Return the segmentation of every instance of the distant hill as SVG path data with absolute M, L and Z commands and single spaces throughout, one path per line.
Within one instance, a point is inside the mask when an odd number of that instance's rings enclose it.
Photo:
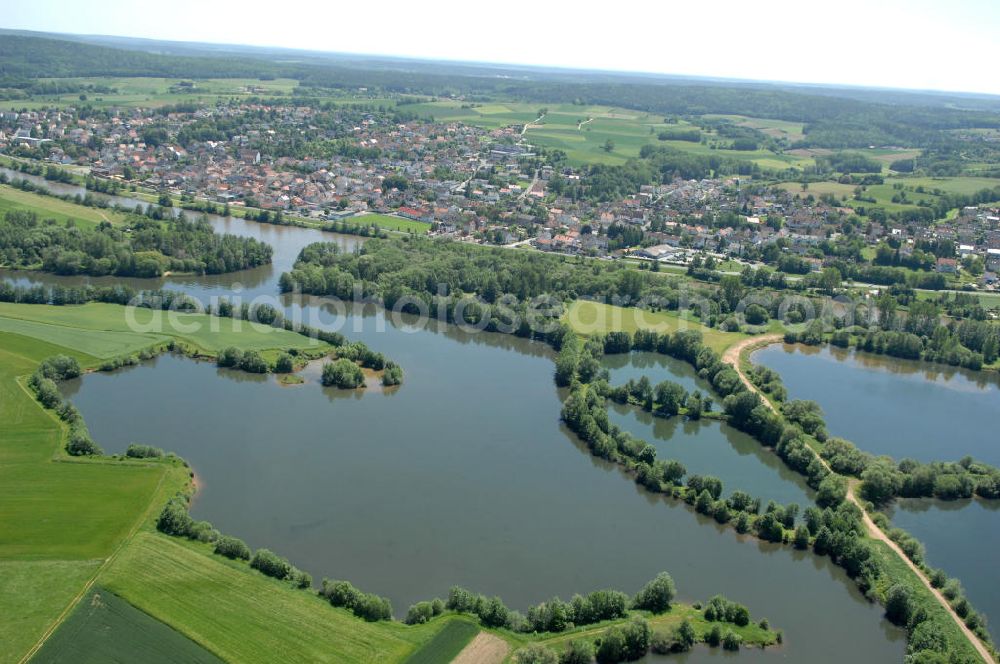
M 59 35 L 0 30 L 0 89 L 17 90 L 29 98 L 38 77 L 151 76 L 185 78 L 289 78 L 298 80 L 303 91 L 363 87 L 391 92 L 435 96 L 460 95 L 479 100 L 508 99 L 538 103 L 573 103 L 623 106 L 652 113 L 677 116 L 728 114 L 778 119 L 806 123 L 803 147 L 846 148 L 874 145 L 902 145 L 927 148 L 942 145 L 944 130 L 978 127 L 1000 128 L 1000 97 L 910 91 L 800 85 L 534 67 L 432 61 L 245 46 L 175 42 L 103 36 Z

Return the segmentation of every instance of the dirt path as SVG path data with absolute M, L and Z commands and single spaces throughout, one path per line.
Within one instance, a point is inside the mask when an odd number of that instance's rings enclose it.
M 541 122 L 545 118 L 546 114 L 542 114 L 533 121 L 525 124 L 522 128 L 520 135 L 523 137 L 528 129 L 528 128 Z
M 883 542 L 916 574 L 923 584 L 946 610 L 975 649 L 985 662 L 992 663 L 996 661 L 986 647 L 957 614 L 940 591 L 932 586 L 931 582 L 921 569 L 911 560 L 906 555 L 901 548 L 884 533 L 873 521 L 856 496 L 857 480 L 849 480 L 848 499 L 861 509 L 863 522 L 870 537 Z
M 452 660 L 451 664 L 501 664 L 507 656 L 510 649 L 506 641 L 488 632 L 479 632 L 475 638 Z
M 967 639 L 985 662 L 991 663 L 996 662 L 986 647 L 957 614 L 940 591 L 932 586 L 928 578 L 919 567 L 908 558 L 901 548 L 884 533 L 874 522 L 855 493 L 859 482 L 855 479 L 848 479 L 847 499 L 859 508 L 862 514 L 863 523 L 870 538 L 885 543 L 915 574 L 953 619 Z M 741 369 L 740 360 L 743 352 L 755 347 L 767 345 L 781 340 L 783 335 L 774 334 L 748 338 L 728 348 L 721 359 L 734 368 L 747 388 L 760 396 L 767 407 L 777 413 L 773 405 L 767 399 L 751 382 Z M 825 459 L 816 453 L 816 457 L 828 471 L 833 472 Z
M 750 391 L 760 396 L 767 407 L 774 411 L 774 407 L 765 395 L 750 381 L 741 368 L 741 355 L 745 351 L 779 342 L 784 339 L 783 335 L 774 333 L 766 335 L 751 337 L 730 346 L 723 355 L 722 361 L 731 365 L 735 370 L 742 381 Z

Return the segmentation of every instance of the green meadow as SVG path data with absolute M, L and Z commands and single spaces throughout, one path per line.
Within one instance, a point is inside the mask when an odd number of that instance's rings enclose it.
M 53 344 L 72 348 L 96 358 L 106 359 L 135 352 L 160 342 L 175 339 L 189 343 L 210 355 L 230 346 L 238 346 L 246 350 L 301 349 L 322 347 L 322 343 L 293 332 L 237 319 L 223 318 L 209 315 L 163 311 L 99 303 L 69 306 L 27 305 L 0 303 L 0 330 L 27 335 Z
M 41 220 L 52 219 L 61 223 L 73 221 L 82 226 L 94 227 L 103 221 L 118 223 L 123 219 L 122 215 L 112 210 L 105 210 L 78 205 L 50 196 L 43 196 L 33 193 L 23 191 L 9 185 L 0 185 L 0 216 L 11 210 L 35 212 Z
M 53 106 L 79 106 L 83 100 L 88 104 L 100 107 L 122 106 L 129 107 L 157 107 L 191 102 L 207 104 L 214 104 L 221 99 L 257 96 L 261 97 L 290 95 L 299 82 L 292 79 L 263 80 L 250 78 L 218 79 L 192 79 L 149 77 L 76 77 L 39 79 L 40 81 L 113 87 L 114 93 L 85 93 L 86 99 L 80 100 L 80 93 L 37 95 L 30 100 L 19 100 L 9 103 L 17 108 L 36 108 Z M 178 86 L 183 81 L 194 82 L 194 88 Z M 0 108 L 6 108 L 8 104 L 0 103 Z
M 693 330 L 701 333 L 705 344 L 721 354 L 729 346 L 749 336 L 741 333 L 726 332 L 704 326 L 699 322 L 678 316 L 675 312 L 661 311 L 657 312 L 631 307 L 623 307 L 586 300 L 576 300 L 568 306 L 563 318 L 577 333 L 582 335 L 603 334 L 613 331 L 624 331 L 632 334 L 639 329 L 652 330 L 658 333 L 672 333 L 681 330 Z

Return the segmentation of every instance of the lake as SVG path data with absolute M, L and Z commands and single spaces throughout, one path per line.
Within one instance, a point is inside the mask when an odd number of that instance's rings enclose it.
M 751 359 L 779 372 L 788 391 L 789 399 L 814 400 L 822 407 L 830 434 L 853 441 L 859 448 L 877 455 L 889 455 L 896 459 L 911 458 L 922 461 L 956 461 L 967 455 L 995 466 L 1000 466 L 1000 439 L 996 434 L 997 416 L 1000 411 L 1000 383 L 996 375 L 827 347 L 776 344 L 754 352 Z
M 642 491 L 616 467 L 595 459 L 559 422 L 560 395 L 552 380 L 552 353 L 540 344 L 494 334 L 468 335 L 446 325 L 420 331 L 390 324 L 376 333 L 379 315 L 362 317 L 359 338 L 401 362 L 407 372 L 405 385 L 391 393 L 345 392 L 319 387 L 313 372 L 307 385 L 281 388 L 272 377 L 254 377 L 171 355 L 114 374 L 91 374 L 65 385 L 69 396 L 82 411 L 93 434 L 109 452 L 120 452 L 132 441 L 171 449 L 190 461 L 202 484 L 192 513 L 255 546 L 273 548 L 316 577 L 347 578 L 363 589 L 390 596 L 398 614 L 415 601 L 445 594 L 453 583 L 502 598 L 519 610 L 550 597 L 612 586 L 631 593 L 662 569 L 674 574 L 682 598 L 697 602 L 720 592 L 749 605 L 757 618 L 766 617 L 786 631 L 787 645 L 764 656 L 841 662 L 845 654 L 864 661 L 900 660 L 904 635 L 881 619 L 881 609 L 865 601 L 840 569 L 825 559 L 739 536 L 686 507 Z M 705 649 L 696 658 L 716 655 Z
M 273 377 L 253 376 L 170 355 L 110 374 L 90 374 L 62 386 L 82 412 L 93 435 L 109 453 L 121 452 L 134 441 L 176 452 L 192 463 L 201 487 L 191 512 L 253 546 L 272 548 L 315 576 L 347 579 L 366 590 L 391 597 L 398 615 L 415 601 L 443 595 L 455 584 L 502 598 L 518 611 L 552 596 L 612 587 L 632 593 L 662 569 L 674 575 L 682 599 L 700 602 L 719 592 L 748 605 L 756 619 L 766 617 L 787 635 L 784 647 L 740 654 L 749 660 L 901 661 L 905 634 L 882 619 L 881 608 L 866 601 L 845 574 L 827 559 L 739 536 L 681 505 L 644 492 L 616 467 L 595 459 L 559 421 L 561 395 L 553 383 L 553 353 L 544 345 L 504 335 L 466 333 L 452 326 L 389 320 L 374 308 L 342 310 L 324 299 L 276 297 L 286 312 L 303 312 L 308 323 L 337 329 L 400 362 L 406 372 L 405 385 L 394 391 L 344 392 L 320 387 L 313 368 L 305 385 L 282 388 Z M 304 229 L 211 218 L 217 230 L 254 236 L 275 246 L 275 265 L 220 277 L 186 277 L 139 281 L 139 288 L 171 287 L 207 301 L 238 281 L 248 293 L 277 297 L 277 279 L 306 243 L 335 240 L 348 249 L 360 240 Z M 711 455 L 720 455 L 719 475 L 745 461 L 747 473 L 761 458 L 733 446 L 730 434 L 712 422 L 684 435 L 691 448 L 704 437 L 709 456 L 691 464 L 710 472 Z M 760 487 L 774 479 L 774 491 L 805 491 L 772 467 L 764 466 Z M 0 274 L 27 283 L 78 283 L 86 280 L 23 272 Z M 686 660 L 699 661 L 726 655 L 700 648 Z M 686 381 L 679 368 L 667 366 L 662 376 Z M 738 477 L 726 485 L 747 487 Z
M 997 574 L 997 553 L 1000 549 L 1000 502 L 979 500 L 946 501 L 923 499 L 906 499 L 896 501 L 887 511 L 894 526 L 904 528 L 922 542 L 926 548 L 926 559 L 929 565 L 942 568 L 950 575 L 962 581 L 968 598 L 975 608 L 993 622 L 988 624 L 994 640 L 1000 639 L 1000 591 L 1000 578 Z

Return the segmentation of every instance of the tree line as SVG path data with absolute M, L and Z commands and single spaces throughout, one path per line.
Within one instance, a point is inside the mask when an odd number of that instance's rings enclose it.
M 12 209 L 6 213 L 0 226 L 0 259 L 6 266 L 23 269 L 38 269 L 63 275 L 71 275 L 157 277 L 168 271 L 175 271 L 216 274 L 246 269 L 270 263 L 272 254 L 270 246 L 255 239 L 216 234 L 206 220 L 191 222 L 181 218 L 159 221 L 131 215 L 123 228 L 104 222 L 92 229 L 40 219 L 35 212 Z

